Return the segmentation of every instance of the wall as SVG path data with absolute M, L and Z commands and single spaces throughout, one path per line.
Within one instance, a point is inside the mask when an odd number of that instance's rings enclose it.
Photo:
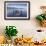
M 41 29 L 46 30 L 45 28 L 40 27 L 35 18 L 36 15 L 41 13 L 40 6 L 45 5 L 46 5 L 46 0 L 24 0 L 25 1 L 30 1 L 31 2 L 30 5 L 30 12 L 31 10 L 30 15 L 30 20 L 4 20 L 4 1 L 11 1 L 13 0 L 0 0 L 0 34 L 4 34 L 4 30 L 6 25 L 13 25 L 17 27 L 19 34 L 18 32 L 18 36 L 21 36 L 23 34 L 25 36 L 29 36 L 27 37 L 31 36 L 31 35 L 36 33 L 36 29 Z M 19 0 L 15 0 L 13 1 L 18 1 Z M 22 0 L 20 0 L 22 1 L 24 1 Z M 41 36 L 40 35 L 40 37 L 41 37 Z

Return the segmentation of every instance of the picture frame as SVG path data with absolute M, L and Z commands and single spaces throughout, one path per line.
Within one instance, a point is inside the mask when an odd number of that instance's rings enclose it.
M 29 20 L 30 18 L 30 2 L 28 1 L 5 1 L 4 4 L 4 19 L 7 20 Z

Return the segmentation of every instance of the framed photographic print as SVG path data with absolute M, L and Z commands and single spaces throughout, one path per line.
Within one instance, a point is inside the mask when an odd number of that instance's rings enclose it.
M 4 6 L 4 19 L 9 20 L 29 20 L 30 18 L 30 2 L 28 1 L 5 1 Z

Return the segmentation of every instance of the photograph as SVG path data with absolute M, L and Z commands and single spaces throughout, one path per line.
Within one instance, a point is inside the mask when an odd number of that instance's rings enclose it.
M 4 8 L 4 12 L 5 10 L 4 14 L 4 18 L 10 20 L 11 19 L 12 20 L 16 20 L 14 19 L 18 20 L 16 19 L 20 20 L 19 19 L 23 20 L 27 20 L 30 19 L 30 9 L 29 5 L 30 7 L 30 2 L 26 1 L 5 1 Z

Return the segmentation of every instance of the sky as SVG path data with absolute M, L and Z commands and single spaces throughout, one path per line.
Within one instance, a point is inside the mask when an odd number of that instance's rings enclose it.
M 11 7 L 20 8 L 27 8 L 27 4 L 7 4 L 7 7 Z

